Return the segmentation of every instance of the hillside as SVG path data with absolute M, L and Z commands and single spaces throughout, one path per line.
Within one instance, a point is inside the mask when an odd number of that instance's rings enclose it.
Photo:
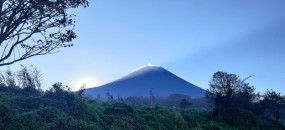
M 150 97 L 150 90 L 152 90 L 153 95 L 156 97 L 164 98 L 170 95 L 175 94 L 181 94 L 189 96 L 192 98 L 200 98 L 204 97 L 205 91 L 201 88 L 194 85 L 186 81 L 165 69 L 163 67 L 151 65 L 147 65 L 140 68 L 131 73 L 126 76 L 119 79 L 110 83 L 100 86 L 92 88 L 86 89 L 85 94 L 93 97 L 94 98 L 100 94 L 103 98 L 107 92 L 116 97 L 122 97 L 124 98 L 132 96 L 141 97 Z

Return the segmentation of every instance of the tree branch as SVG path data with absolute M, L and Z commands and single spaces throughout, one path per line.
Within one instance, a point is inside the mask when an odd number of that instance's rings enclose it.
M 53 1 L 45 0 L 41 1 L 33 0 L 1 0 L 0 3 L 0 49 L 3 50 L 0 61 L 0 66 L 12 64 L 19 61 L 38 55 L 42 55 L 49 54 L 62 47 L 67 47 L 71 46 L 70 42 L 77 37 L 73 31 L 73 29 L 68 29 L 74 26 L 74 21 L 72 15 L 67 15 L 67 10 L 71 8 L 78 8 L 79 6 L 88 7 L 88 0 L 67 0 Z M 31 39 L 34 41 L 28 41 L 36 35 L 37 40 Z M 19 50 L 18 51 L 19 55 L 15 55 L 15 49 Z M 20 46 L 21 44 L 21 48 L 17 48 Z

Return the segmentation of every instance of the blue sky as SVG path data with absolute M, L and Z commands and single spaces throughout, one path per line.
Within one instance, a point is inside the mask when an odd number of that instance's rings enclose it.
M 9 67 L 17 69 L 19 64 L 28 65 L 32 64 L 36 67 L 43 73 L 46 88 L 55 82 L 62 82 L 68 84 L 75 90 L 79 88 L 81 84 L 86 83 L 88 87 L 92 87 L 110 82 L 127 74 L 139 67 L 150 63 L 162 66 L 172 72 L 184 79 L 196 85 L 206 89 L 213 73 L 217 71 L 224 71 L 236 74 L 244 78 L 254 74 L 254 76 L 247 81 L 251 84 L 255 86 L 257 90 L 262 92 L 267 89 L 272 89 L 283 92 L 285 85 L 285 8 L 284 10 L 285 1 L 281 0 L 268 1 L 264 0 L 253 0 L 249 1 L 243 0 L 236 1 L 222 0 L 208 0 L 139 0 L 97 0 L 91 2 L 90 8 L 72 10 L 77 16 L 76 30 L 78 37 L 74 42 L 75 46 L 72 48 L 64 49 L 59 53 L 51 55 L 35 57 L 19 63 L 15 64 Z

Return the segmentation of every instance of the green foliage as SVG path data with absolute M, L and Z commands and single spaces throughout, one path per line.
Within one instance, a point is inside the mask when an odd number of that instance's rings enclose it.
M 271 129 L 284 129 L 284 126 L 269 119 L 260 117 L 249 110 L 235 109 L 225 109 L 225 111 L 235 116 L 235 118 L 223 118 L 229 115 L 225 113 L 219 114 L 215 120 L 212 119 L 212 111 L 205 109 L 191 109 L 187 108 L 183 109 L 175 109 L 159 107 L 152 108 L 144 106 L 131 106 L 121 102 L 112 101 L 104 102 L 98 102 L 94 100 L 90 100 L 75 92 L 68 91 L 69 88 L 60 83 L 57 83 L 49 90 L 45 92 L 41 92 L 37 89 L 27 91 L 26 88 L 22 88 L 15 86 L 8 87 L 5 85 L 0 87 L 0 129 L 14 130 L 35 129 L 43 130 L 56 129 L 69 130 L 67 129 L 94 130 L 102 130 L 106 129 L 115 130 L 131 130 L 135 129 L 146 130 L 192 130 L 225 130 L 248 129 L 260 129 L 264 130 Z M 227 123 L 229 122 L 233 122 L 233 124 Z
M 8 127 L 11 123 L 13 115 L 13 112 L 10 107 L 3 104 L 0 104 L 0 118 L 1 116 L 0 121 L 0 129 L 4 129 Z
M 260 101 L 261 109 L 263 110 L 264 114 L 270 118 L 272 118 L 277 122 L 279 122 L 279 120 L 282 116 L 283 118 L 285 114 L 284 109 L 285 111 L 285 96 L 283 96 L 279 93 L 276 92 L 272 90 L 268 90 L 264 93 L 263 98 L 264 99 Z
M 103 113 L 105 114 L 112 115 L 130 115 L 134 113 L 134 112 L 133 108 L 125 104 L 121 103 L 115 103 L 107 106 L 106 107 Z
M 217 71 L 219 72 L 214 73 L 209 85 L 211 87 L 207 90 L 206 97 L 207 97 L 209 101 L 213 101 L 215 102 L 215 106 L 216 108 L 223 107 L 228 107 L 246 109 L 251 107 L 252 102 L 256 99 L 258 95 L 254 93 L 255 88 L 248 83 L 244 82 L 249 78 L 242 79 L 238 76 L 234 74 L 230 74 L 226 72 L 221 71 Z
M 245 82 L 246 79 L 240 79 L 239 76 L 238 76 L 234 74 L 230 74 L 226 72 L 219 71 L 215 73 L 214 73 L 209 85 L 210 85 L 210 87 L 207 92 L 206 95 L 209 101 L 214 101 L 215 105 L 212 115 L 212 119 L 219 120 L 225 122 L 230 125 L 237 126 L 235 125 L 240 125 L 243 119 L 242 117 L 243 113 L 242 110 L 251 110 L 253 107 L 253 103 L 258 95 L 254 93 L 254 87 Z

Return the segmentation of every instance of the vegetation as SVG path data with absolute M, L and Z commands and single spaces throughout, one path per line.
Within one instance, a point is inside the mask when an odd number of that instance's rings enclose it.
M 88 0 L 0 0 L 0 50 L 1 54 L 0 61 L 0 66 L 9 65 L 22 60 L 35 56 L 48 54 L 56 52 L 59 48 L 72 46 L 71 42 L 77 37 L 74 31 L 75 21 L 73 14 L 68 14 L 68 10 L 80 7 L 88 7 Z
M 206 96 L 210 102 L 214 102 L 215 104 L 214 108 L 211 115 L 212 120 L 224 122 L 232 126 L 236 126 L 250 124 L 253 126 L 258 122 L 255 121 L 256 116 L 270 120 L 275 120 L 274 127 L 271 127 L 270 129 L 284 129 L 284 126 L 279 122 L 281 118 L 284 118 L 283 112 L 285 107 L 285 97 L 280 94 L 272 90 L 270 91 L 266 91 L 262 96 L 258 93 L 254 92 L 255 88 L 245 81 L 249 78 L 242 79 L 238 76 L 234 74 L 230 74 L 226 72 L 219 71 L 214 74 L 212 79 L 210 82 L 210 87 L 207 92 Z M 253 129 L 269 129 L 269 128 L 264 128 L 268 126 L 257 126 Z
M 255 129 L 262 127 L 266 129 L 276 128 L 272 125 L 274 121 L 263 119 L 256 116 L 252 113 L 248 111 L 241 112 L 241 118 L 244 118 L 241 124 L 236 126 L 232 126 L 223 122 L 211 120 L 210 115 L 211 111 L 207 110 L 203 110 L 185 109 L 185 110 L 156 107 L 152 108 L 140 106 L 130 106 L 123 103 L 115 102 L 97 102 L 93 100 L 89 100 L 85 98 L 81 98 L 78 93 L 65 90 L 62 84 L 57 83 L 49 90 L 45 92 L 41 92 L 36 90 L 33 91 L 16 87 L 2 85 L 0 88 L 0 116 L 1 114 L 0 123 L 0 129 L 82 129 L 171 129 L 175 130 L 188 129 L 236 129 L 238 128 Z
M 280 118 L 284 117 L 285 111 L 285 98 L 281 94 L 276 92 L 272 90 L 268 90 L 264 93 L 263 98 L 263 99 L 260 103 L 260 108 L 264 114 L 274 119 L 276 123 L 278 123 L 280 119 Z
M 153 96 L 147 97 L 139 97 L 133 96 L 125 98 L 118 97 L 115 101 L 122 102 L 127 104 L 130 105 L 149 106 L 149 107 L 153 106 L 173 108 L 186 108 L 190 107 L 194 109 L 207 109 L 212 107 L 214 105 L 210 103 L 207 103 L 207 101 L 205 98 L 201 98 L 193 99 L 190 97 L 186 95 L 180 94 L 172 94 L 165 98 L 157 97 Z M 96 98 L 97 101 L 104 101 L 104 99 L 100 99 Z M 110 96 L 110 93 L 107 93 L 107 95 L 109 94 Z M 108 98 L 107 96 L 107 99 L 109 102 Z
M 0 84 L 0 129 L 11 129 L 15 130 L 30 129 L 40 129 L 44 130 L 53 129 L 114 129 L 144 129 L 151 130 L 158 129 L 185 130 L 189 129 L 200 130 L 220 130 L 253 129 L 273 130 L 285 129 L 281 122 L 283 115 L 275 116 L 283 111 L 282 107 L 283 96 L 271 90 L 266 92 L 261 100 L 250 100 L 251 107 L 247 105 L 239 105 L 237 108 L 234 104 L 227 106 L 222 103 L 215 103 L 215 110 L 207 109 L 192 109 L 188 107 L 192 105 L 188 100 L 184 99 L 180 102 L 181 108 L 152 107 L 135 105 L 131 106 L 113 99 L 105 102 L 100 102 L 86 98 L 82 93 L 83 86 L 81 90 L 77 92 L 69 91 L 69 88 L 61 83 L 54 84 L 51 89 L 44 92 L 33 83 L 25 85 L 21 82 L 20 86 L 11 84 L 8 79 L 13 79 L 13 73 L 9 73 L 10 75 L 4 75 L 5 79 L 0 81 L 7 81 Z M 231 102 L 237 100 L 239 93 L 245 91 L 235 91 L 231 98 L 227 99 L 220 99 L 224 96 L 211 96 L 217 101 L 227 101 Z M 249 108 L 263 106 L 259 113 Z M 29 76 L 33 69 L 28 69 L 27 73 Z M 231 113 L 223 113 L 219 110 L 224 110 Z M 26 78 L 28 82 L 36 80 L 28 80 L 34 78 Z M 219 112 L 216 116 L 212 117 L 215 112 Z M 217 93 L 210 93 L 217 95 Z M 233 116 L 228 118 L 226 116 Z M 242 84 L 245 82 L 239 82 Z

